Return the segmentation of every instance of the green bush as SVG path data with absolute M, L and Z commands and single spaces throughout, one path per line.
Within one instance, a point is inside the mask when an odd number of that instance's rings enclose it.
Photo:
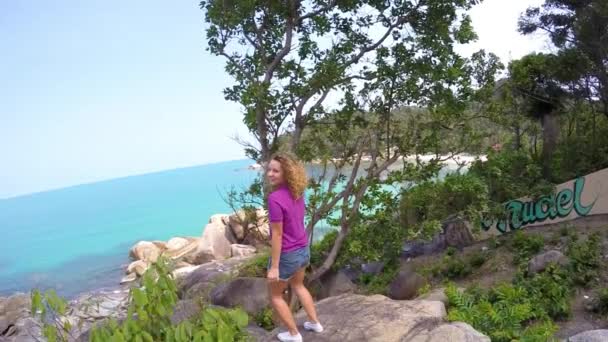
M 168 270 L 166 260 L 162 258 L 143 275 L 141 288 L 133 287 L 130 292 L 126 319 L 120 323 L 113 319 L 101 326 L 93 326 L 89 339 L 93 342 L 120 341 L 163 341 L 172 342 L 245 341 L 248 336 L 245 329 L 248 323 L 248 315 L 240 309 L 227 309 L 203 307 L 199 315 L 190 320 L 184 321 L 178 324 L 172 324 L 173 308 L 177 301 L 177 291 L 175 283 Z M 69 336 L 71 328 L 65 317 L 67 305 L 65 301 L 55 295 L 52 291 L 42 294 L 37 290 L 32 292 L 32 312 L 39 313 L 41 317 L 48 318 L 51 314 L 55 319 L 46 321 L 42 331 L 49 342 L 73 340 L 73 336 Z
M 535 303 L 525 288 L 509 284 L 501 284 L 488 291 L 478 288 L 473 291 L 460 292 L 454 284 L 449 284 L 445 291 L 449 301 L 450 309 L 448 315 L 448 321 L 462 321 L 471 324 L 474 328 L 490 337 L 493 342 L 510 342 L 514 340 L 527 341 L 547 341 L 557 329 L 550 319 L 538 316 L 534 308 Z
M 550 265 L 544 272 L 538 273 L 530 278 L 520 278 L 519 285 L 526 289 L 528 294 L 532 297 L 535 304 L 534 307 L 539 316 L 545 314 L 554 319 L 565 319 L 569 317 L 571 312 L 570 301 L 572 291 L 571 280 L 567 270 L 560 268 L 555 265 Z
M 526 234 L 521 231 L 516 231 L 513 236 L 510 244 L 510 248 L 514 254 L 514 260 L 515 264 L 521 264 L 526 262 L 533 256 L 541 251 L 544 245 L 544 240 L 542 235 L 536 234 Z
M 472 270 L 471 266 L 460 258 L 456 257 L 448 257 L 444 258 L 445 266 L 442 273 L 444 273 L 447 278 L 452 279 L 456 279 L 463 278 L 471 274 Z
M 608 315 L 608 287 L 599 290 L 594 308 L 595 308 L 595 311 L 603 315 Z
M 269 331 L 274 330 L 275 326 L 273 319 L 273 312 L 271 308 L 267 307 L 258 312 L 254 317 L 254 320 L 259 327 L 261 327 L 266 330 Z
M 485 253 L 480 251 L 476 251 L 474 252 L 468 256 L 468 260 L 469 264 L 472 268 L 478 268 L 482 266 L 486 261 L 489 257 L 489 253 Z
M 585 286 L 596 280 L 601 263 L 601 254 L 600 237 L 596 232 L 584 241 L 571 241 L 567 249 L 567 255 L 570 259 L 571 276 L 576 285 Z
M 338 235 L 338 230 L 333 230 L 326 233 L 321 240 L 312 244 L 311 249 L 311 265 L 317 266 L 321 264 L 331 249 Z
M 399 270 L 398 264 L 393 262 L 386 264 L 383 269 L 382 272 L 376 275 L 366 274 L 362 274 L 359 279 L 363 292 L 367 294 L 379 294 L 386 295 L 388 292 L 388 288 L 390 284 L 397 275 Z
M 267 275 L 267 266 L 269 255 L 269 251 L 264 251 L 259 253 L 239 267 L 238 274 L 239 277 L 260 277 L 265 278 Z
M 403 192 L 399 209 L 401 222 L 401 226 L 406 227 L 411 231 L 424 238 L 431 236 L 436 232 L 437 224 L 428 224 L 432 222 L 438 223 L 452 215 L 460 215 L 468 217 L 471 221 L 476 221 L 481 217 L 481 213 L 486 211 L 488 200 L 488 191 L 486 185 L 482 179 L 470 173 L 462 174 L 455 173 L 447 175 L 443 180 L 424 181 Z

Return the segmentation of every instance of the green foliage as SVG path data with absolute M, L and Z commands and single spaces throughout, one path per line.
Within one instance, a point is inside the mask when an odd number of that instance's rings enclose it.
M 337 230 L 333 230 L 326 233 L 321 240 L 312 244 L 311 249 L 311 265 L 316 266 L 320 265 L 323 261 L 333 246 L 338 234 Z
M 515 281 L 526 290 L 530 297 L 534 298 L 535 308 L 538 316 L 545 314 L 554 319 L 567 319 L 570 315 L 570 298 L 572 293 L 571 278 L 568 270 L 551 264 L 544 272 L 535 274 L 532 278 L 520 278 Z
M 533 233 L 527 234 L 522 231 L 518 231 L 514 233 L 509 245 L 511 250 L 514 254 L 514 260 L 515 264 L 521 264 L 526 262 L 533 256 L 541 251 L 544 245 L 544 240 L 542 235 Z
M 460 292 L 454 284 L 449 284 L 445 291 L 450 304 L 448 316 L 449 321 L 463 321 L 469 323 L 476 329 L 488 335 L 492 341 L 503 342 L 509 342 L 513 340 L 526 340 L 547 341 L 558 328 L 550 320 L 543 316 L 539 316 L 534 307 L 534 299 L 530 297 L 525 288 L 509 284 L 501 284 L 490 290 L 477 289 L 470 291 Z
M 387 295 L 389 285 L 397 275 L 399 271 L 398 263 L 392 262 L 385 265 L 381 273 L 376 275 L 366 274 L 362 274 L 359 280 L 362 287 L 363 292 L 370 294 L 378 294 Z
M 488 253 L 486 253 L 479 251 L 475 251 L 468 256 L 468 260 L 471 267 L 474 268 L 478 268 L 482 266 L 485 263 L 489 256 Z
M 439 222 L 453 215 L 462 215 L 477 223 L 482 213 L 487 210 L 488 196 L 488 190 L 482 179 L 471 173 L 462 174 L 453 173 L 446 176 L 442 181 L 425 181 L 403 192 L 400 208 L 400 213 L 402 225 L 413 231 L 417 232 L 424 237 L 433 235 L 437 230 Z M 424 229 L 424 222 L 435 222 L 433 230 Z
M 254 316 L 254 320 L 259 327 L 261 327 L 266 330 L 269 331 L 274 330 L 275 326 L 273 319 L 273 312 L 271 308 L 267 307 L 260 311 Z
M 582 241 L 571 241 L 568 246 L 566 255 L 570 258 L 571 276 L 576 285 L 586 286 L 595 281 L 598 277 L 598 271 L 601 265 L 601 247 L 600 242 L 601 240 L 599 234 L 595 233 L 586 240 Z
M 488 198 L 496 203 L 501 204 L 507 201 L 525 196 L 531 196 L 545 194 L 552 190 L 552 185 L 542 178 L 541 168 L 539 164 L 530 154 L 523 150 L 515 150 L 505 149 L 500 152 L 489 151 L 487 157 L 487 161 L 477 161 L 472 164 L 469 170 L 470 174 L 481 178 L 488 189 Z
M 238 277 L 260 277 L 265 278 L 267 275 L 267 267 L 269 256 L 269 251 L 266 250 L 262 252 L 256 253 L 256 255 L 249 260 L 246 261 L 243 265 L 239 267 L 238 272 Z
M 101 326 L 93 327 L 90 336 L 91 342 L 120 341 L 150 341 L 185 342 L 245 341 L 247 337 L 245 329 L 248 323 L 248 315 L 240 309 L 226 309 L 207 307 L 202 308 L 200 314 L 192 319 L 176 324 L 171 323 L 173 308 L 177 301 L 177 291 L 175 283 L 168 270 L 168 262 L 162 257 L 143 276 L 141 288 L 135 287 L 131 289 L 126 319 L 120 323 L 113 319 Z M 54 323 L 68 321 L 61 319 L 65 314 L 66 305 L 64 300 L 59 298 L 51 291 L 42 296 L 37 290 L 32 293 L 32 312 L 40 313 L 44 317 L 48 317 L 48 313 L 55 316 Z M 69 341 L 67 333 L 70 329 L 64 325 L 44 324 L 43 332 L 49 341 Z
M 603 315 L 608 315 L 608 287 L 604 287 L 598 291 L 596 302 L 594 306 L 595 311 Z

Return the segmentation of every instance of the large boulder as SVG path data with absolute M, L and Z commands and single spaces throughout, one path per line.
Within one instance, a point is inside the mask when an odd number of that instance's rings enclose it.
M 567 342 L 604 342 L 608 341 L 608 329 L 602 329 L 598 330 L 591 330 L 580 333 L 569 338 Z
M 7 338 L 14 336 L 22 335 L 25 331 L 22 331 L 19 326 L 20 322 L 29 317 L 29 310 L 31 303 L 29 294 L 16 294 L 6 298 L 0 296 L 0 342 L 4 336 Z
M 405 341 L 428 342 L 490 342 L 489 338 L 476 331 L 467 324 L 459 322 L 449 323 L 445 322 L 446 310 L 441 302 L 417 300 L 413 301 L 395 301 L 381 295 L 366 296 L 353 294 L 346 294 L 327 298 L 316 303 L 316 307 L 319 319 L 325 330 L 321 333 L 310 332 L 303 329 L 302 324 L 308 319 L 304 309 L 300 310 L 295 316 L 296 323 L 305 341 L 326 342 L 342 341 L 357 342 L 401 342 Z M 273 331 L 258 337 L 258 341 L 266 342 L 275 341 L 279 328 Z
M 317 285 L 317 298 L 322 299 L 333 296 L 341 295 L 341 294 L 354 292 L 356 290 L 356 286 L 344 272 L 339 271 L 334 273 L 335 272 L 328 273 L 322 277 L 320 281 Z
M 223 223 L 222 216 L 218 215 L 214 215 L 204 229 L 201 239 L 198 241 L 198 245 L 195 252 L 184 258 L 185 261 L 194 264 L 201 264 L 213 260 L 220 260 L 232 257 L 231 256 L 231 244 L 236 243 L 236 239 L 228 226 Z
M 133 273 L 137 275 L 138 276 L 142 276 L 148 268 L 148 263 L 142 260 L 137 260 L 133 262 L 127 267 L 127 274 L 131 274 Z
M 414 342 L 441 342 L 445 341 L 472 342 L 489 342 L 491 341 L 489 337 L 477 331 L 467 323 L 461 322 L 454 322 L 450 323 L 445 323 L 424 328 L 417 331 L 413 331 L 407 336 L 402 339 L 403 341 Z
M 361 265 L 361 270 L 363 274 L 374 275 L 381 273 L 384 268 L 385 264 L 384 262 L 379 261 L 375 262 L 365 263 Z
M 228 224 L 232 231 L 238 241 L 242 241 L 244 238 L 247 225 L 246 219 L 246 215 L 244 210 L 240 210 L 236 212 L 229 216 Z
M 238 244 L 232 244 L 231 247 L 231 256 L 234 257 L 244 257 L 252 255 L 256 253 L 256 248 L 252 246 L 248 245 Z
M 420 275 L 416 273 L 408 266 L 404 264 L 398 274 L 389 285 L 389 290 L 388 295 L 391 299 L 402 300 L 415 298 L 418 294 L 418 292 L 426 283 L 425 279 Z
M 444 288 L 437 288 L 439 289 L 435 289 L 416 298 L 418 300 L 440 301 L 441 302 L 447 307 L 449 302 L 448 298 L 445 292 Z
M 323 333 L 306 332 L 302 327 L 303 322 L 308 319 L 304 310 L 300 310 L 295 316 L 296 321 L 304 341 L 329 342 L 338 341 L 361 342 L 365 341 L 376 342 L 389 342 L 406 341 L 405 337 L 417 333 L 420 329 L 441 324 L 446 316 L 446 312 L 442 303 L 430 301 L 395 301 L 381 295 L 366 296 L 354 294 L 343 294 L 343 295 L 326 298 L 316 303 L 318 318 L 325 328 Z M 271 341 L 276 340 L 277 329 L 259 341 Z
M 565 266 L 569 263 L 569 259 L 564 254 L 557 250 L 551 250 L 537 255 L 530 260 L 528 264 L 528 274 L 535 274 L 543 271 L 551 264 L 555 264 L 561 266 Z
M 250 259 L 250 257 L 239 257 L 223 260 L 216 260 L 197 266 L 192 269 L 188 270 L 178 278 L 179 290 L 179 297 L 183 299 L 192 299 L 205 298 L 213 287 L 223 280 L 231 277 L 237 274 L 239 267 Z
M 168 250 L 177 250 L 182 248 L 189 244 L 191 242 L 187 239 L 182 237 L 173 237 L 167 242 L 166 246 Z
M 235 307 L 240 306 L 247 312 L 251 314 L 256 314 L 265 308 L 269 306 L 270 302 L 268 294 L 268 283 L 266 278 L 237 278 L 217 286 L 212 290 L 209 297 L 212 304 L 227 307 Z
M 152 263 L 156 262 L 162 251 L 155 243 L 147 241 L 140 241 L 133 246 L 130 251 L 129 256 L 134 260 L 142 260 L 148 263 Z

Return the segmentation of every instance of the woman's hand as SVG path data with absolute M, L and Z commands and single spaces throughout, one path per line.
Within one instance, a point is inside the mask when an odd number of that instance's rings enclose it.
M 277 281 L 279 276 L 279 272 L 278 268 L 270 268 L 267 273 L 267 277 L 269 281 Z

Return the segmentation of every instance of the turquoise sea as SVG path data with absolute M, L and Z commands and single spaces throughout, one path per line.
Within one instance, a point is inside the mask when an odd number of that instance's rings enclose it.
M 128 260 L 128 249 L 139 240 L 166 240 L 175 236 L 200 236 L 210 216 L 217 213 L 229 213 L 229 207 L 221 198 L 231 186 L 245 186 L 256 176 L 256 172 L 246 169 L 252 161 L 240 160 L 134 176 L 0 200 L 0 231 L 3 242 L 0 251 L 0 296 L 20 291 L 26 292 L 33 288 L 54 288 L 63 296 L 71 297 L 81 292 L 117 286 Z

